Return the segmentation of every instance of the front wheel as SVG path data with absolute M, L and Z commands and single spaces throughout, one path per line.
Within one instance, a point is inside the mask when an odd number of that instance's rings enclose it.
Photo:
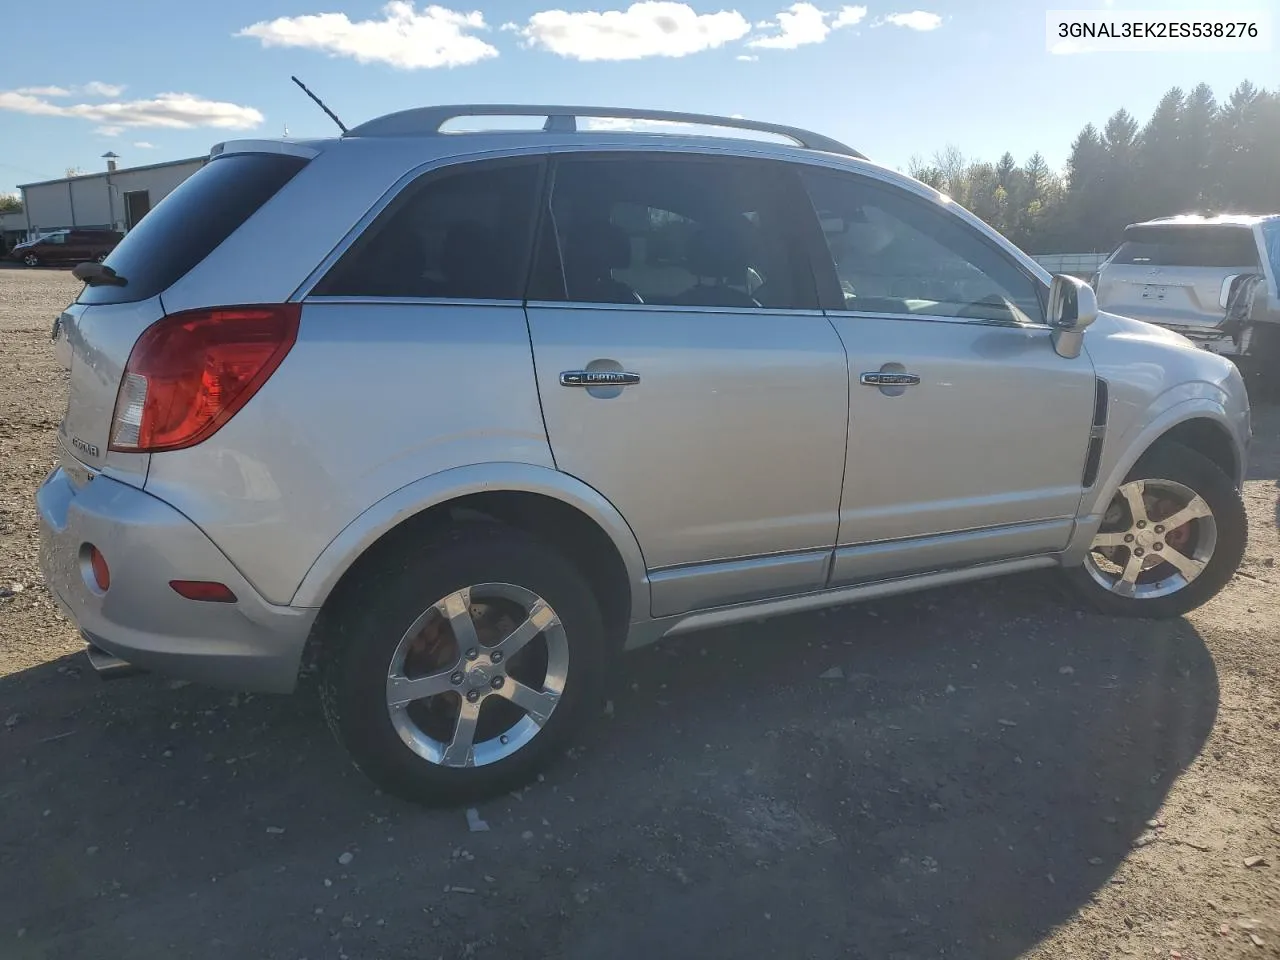
M 33 268 L 38 266 L 40 262 L 38 256 L 32 253 L 24 255 L 23 260 L 24 264 L 28 267 Z
M 429 542 L 390 557 L 344 595 L 321 636 L 321 700 L 329 725 L 361 771 L 389 792 L 425 804 L 446 804 L 485 798 L 521 786 L 564 749 L 596 695 L 602 679 L 605 647 L 601 613 L 583 575 L 559 553 L 524 533 L 495 524 L 481 523 L 455 527 Z
M 1219 467 L 1191 449 L 1170 442 L 1144 455 L 1115 493 L 1082 565 L 1067 572 L 1072 582 L 1088 602 L 1103 613 L 1122 616 L 1161 618 L 1176 617 L 1206 603 L 1230 581 L 1243 557 L 1247 541 L 1247 517 L 1239 490 Z

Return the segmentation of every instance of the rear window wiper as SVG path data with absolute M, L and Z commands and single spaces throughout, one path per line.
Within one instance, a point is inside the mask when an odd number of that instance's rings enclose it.
M 77 265 L 72 272 L 75 277 L 89 286 L 110 285 L 123 287 L 127 285 L 127 279 L 117 274 L 112 268 L 97 262 L 85 262 Z

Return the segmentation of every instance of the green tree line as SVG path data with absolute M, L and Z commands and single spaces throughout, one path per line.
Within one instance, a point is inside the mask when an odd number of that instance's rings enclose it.
M 1157 217 L 1187 213 L 1280 213 L 1280 87 L 1272 93 L 1245 81 L 1220 104 L 1207 84 L 1200 84 L 1188 94 L 1174 86 L 1161 99 L 1145 125 L 1123 108 L 1115 112 L 1100 130 L 1091 122 L 1074 139 L 1065 172 L 1053 171 L 1039 152 L 1020 165 L 1008 151 L 995 164 L 970 160 L 952 145 L 927 160 L 913 156 L 907 172 L 955 199 L 1030 253 L 1105 252 L 1114 249 L 1126 224 Z

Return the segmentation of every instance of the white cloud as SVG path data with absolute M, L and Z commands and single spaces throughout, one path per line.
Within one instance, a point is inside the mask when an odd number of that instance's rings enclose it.
M 352 22 L 345 13 L 320 13 L 258 22 L 239 31 L 236 35 L 258 39 L 264 47 L 290 47 L 322 50 L 333 56 L 350 57 L 361 63 L 384 63 L 403 69 L 449 67 L 470 64 L 499 55 L 495 47 L 473 35 L 473 31 L 487 29 L 483 15 L 478 11 L 464 13 L 433 5 L 418 11 L 412 1 L 394 0 L 382 8 L 382 18 Z
M 823 11 L 809 2 L 797 2 L 787 9 L 778 13 L 775 21 L 767 21 L 756 25 L 761 29 L 775 31 L 767 35 L 754 38 L 746 42 L 749 47 L 764 49 L 793 49 L 805 45 L 824 42 L 833 30 L 853 26 L 861 22 L 867 14 L 866 6 L 846 6 L 835 12 Z
M 124 85 L 109 84 L 98 81 L 90 81 L 79 88 L 79 92 L 89 95 L 105 97 L 117 97 L 121 95 L 125 89 Z
M 736 60 L 744 62 L 755 62 L 759 61 L 759 56 L 755 55 L 737 55 Z
M 72 92 L 70 89 L 56 86 L 36 86 L 34 87 L 26 87 L 17 89 L 14 93 L 25 96 L 42 97 L 63 97 L 70 96 Z
M 766 49 L 794 49 L 803 45 L 823 42 L 832 29 L 827 22 L 829 15 L 811 4 L 804 2 L 797 2 L 788 9 L 777 14 L 776 34 L 749 40 L 747 46 Z
M 95 133 L 107 137 L 118 137 L 123 131 L 122 126 L 107 125 L 95 128 Z
M 31 115 L 77 118 L 100 124 L 100 131 L 137 127 L 158 127 L 180 129 L 203 127 L 230 129 L 243 129 L 255 127 L 263 122 L 264 116 L 254 108 L 226 102 L 208 100 L 190 93 L 161 93 L 150 99 L 119 102 L 61 104 L 17 91 L 0 91 L 0 109 Z
M 834 29 L 858 25 L 866 16 L 869 10 L 864 6 L 844 6 L 837 14 L 832 25 Z
M 134 148 L 150 150 L 151 149 L 155 149 L 155 145 L 147 141 L 135 141 L 132 145 Z
M 562 10 L 551 10 L 535 13 L 520 31 L 528 46 L 545 49 L 560 56 L 581 61 L 628 60 L 659 56 L 680 57 L 720 47 L 745 36 L 750 30 L 750 23 L 736 9 L 698 15 L 688 4 L 666 0 L 645 0 L 632 4 L 625 10 L 569 12 Z
M 942 26 L 942 17 L 934 13 L 917 10 L 912 12 L 890 14 L 883 18 L 883 22 L 893 25 L 918 31 L 930 31 Z
M 38 86 L 19 88 L 15 92 L 19 94 L 31 96 L 63 98 L 78 94 L 103 97 L 118 97 L 125 89 L 124 85 L 109 84 L 94 80 L 80 86 Z

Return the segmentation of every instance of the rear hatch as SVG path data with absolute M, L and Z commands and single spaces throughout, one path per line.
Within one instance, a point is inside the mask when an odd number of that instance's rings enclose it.
M 131 352 L 141 333 L 166 314 L 161 293 L 210 254 L 306 164 L 306 159 L 282 154 L 232 153 L 219 155 L 167 196 L 118 244 L 104 262 L 123 283 L 97 281 L 85 286 L 76 302 L 65 310 L 54 325 L 55 354 L 70 374 L 67 410 L 59 432 L 60 459 L 71 469 L 80 464 L 141 487 L 145 483 L 149 454 L 110 451 L 113 416 L 121 383 Z
M 1207 224 L 1134 225 L 1126 229 L 1122 244 L 1099 270 L 1097 291 L 1099 306 L 1107 311 L 1179 329 L 1212 331 L 1225 320 L 1226 295 L 1234 277 L 1260 271 L 1256 242 L 1251 227 L 1240 225 Z

